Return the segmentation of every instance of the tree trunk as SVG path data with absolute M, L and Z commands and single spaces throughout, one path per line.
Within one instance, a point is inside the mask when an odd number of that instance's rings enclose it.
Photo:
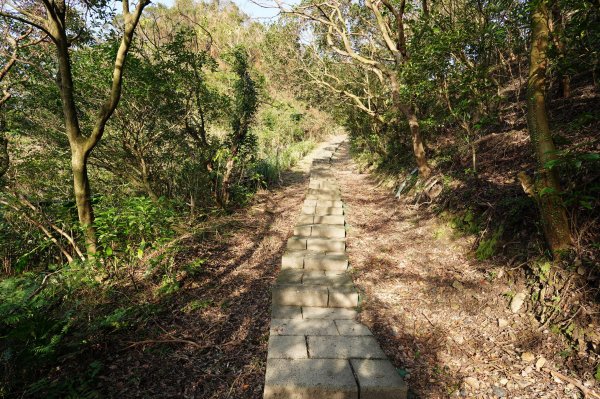
M 229 200 L 229 188 L 232 172 L 233 172 L 235 155 L 232 155 L 228 160 L 226 164 L 225 171 L 223 176 L 219 199 L 219 203 L 223 208 L 228 204 Z
M 400 109 L 407 119 L 409 124 L 411 134 L 411 138 L 415 160 L 421 176 L 425 179 L 429 177 L 431 173 L 431 169 L 428 163 L 418 121 L 416 114 L 411 106 L 403 104 L 401 104 Z
M 563 98 L 569 98 L 571 95 L 570 78 L 567 74 L 562 73 L 560 77 L 560 82 L 561 94 Z
M 410 105 L 404 107 L 404 112 L 408 120 L 410 128 L 413 150 L 416 162 L 421 176 L 425 179 L 429 177 L 431 173 L 431 169 L 428 163 L 418 121 L 416 114 Z
M 94 225 L 94 216 L 91 198 L 91 192 L 87 169 L 87 162 L 88 154 L 80 148 L 73 148 L 71 161 L 72 166 L 74 189 L 79 221 L 83 229 L 86 243 L 87 253 L 93 256 L 97 251 L 97 242 L 96 233 Z
M 536 189 L 544 233 L 550 249 L 555 257 L 561 251 L 571 246 L 572 242 L 567 215 L 560 195 L 561 189 L 555 170 L 546 167 L 547 162 L 556 158 L 556 149 L 551 136 L 545 103 L 547 56 L 549 29 L 549 16 L 546 0 L 540 0 L 532 12 L 530 65 L 527 90 L 528 110 L 527 114 L 528 128 L 537 159 L 537 174 Z
M 159 199 L 159 197 L 153 189 L 150 180 L 148 168 L 146 163 L 142 155 L 138 153 L 138 161 L 139 159 L 143 187 L 146 192 L 152 201 L 156 203 Z
M 8 144 L 8 140 L 4 136 L 2 130 L 2 124 L 0 120 L 0 180 L 7 171 L 9 166 L 9 161 Z
M 395 75 L 391 75 L 390 80 L 392 88 L 392 93 L 393 101 L 397 109 L 407 118 L 411 134 L 411 139 L 416 163 L 419 170 L 419 174 L 425 179 L 429 177 L 431 173 L 431 169 L 428 163 L 417 116 L 412 106 L 403 103 L 400 98 L 400 94 L 399 85 L 396 79 Z

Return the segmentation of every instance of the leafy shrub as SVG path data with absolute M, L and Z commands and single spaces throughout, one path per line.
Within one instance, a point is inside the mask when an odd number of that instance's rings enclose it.
M 297 164 L 298 162 L 314 148 L 315 144 L 313 141 L 308 140 L 291 144 L 283 149 L 268 157 L 257 161 L 254 166 L 254 171 L 261 177 L 255 180 L 263 187 L 267 187 L 277 182 L 279 179 L 281 172 L 290 168 Z
M 83 291 L 93 289 L 98 284 L 93 277 L 93 270 L 79 265 L 67 265 L 52 272 L 41 274 L 31 272 L 23 273 L 17 277 L 6 278 L 0 282 L 0 342 L 0 366 L 4 377 L 0 379 L 0 393 L 4 389 L 10 392 L 10 387 L 16 385 L 23 379 L 31 380 L 31 365 L 35 364 L 40 371 L 44 365 L 54 363 L 65 345 L 64 339 L 74 328 L 80 315 L 78 312 L 80 303 L 76 300 Z
M 469 208 L 462 213 L 452 218 L 450 224 L 452 228 L 456 229 L 465 233 L 471 234 L 475 234 L 479 233 L 480 229 L 479 223 L 472 209 Z
M 169 202 L 163 199 L 155 202 L 146 197 L 131 197 L 120 202 L 110 198 L 102 198 L 97 207 L 95 224 L 98 235 L 98 241 L 103 251 L 103 256 L 114 261 L 129 261 L 143 258 L 145 248 L 154 247 L 173 236 L 174 232 L 172 228 L 175 215 L 175 211 Z
M 495 230 L 491 237 L 486 239 L 482 239 L 479 243 L 478 247 L 476 251 L 476 256 L 478 260 L 484 260 L 488 259 L 493 256 L 496 250 L 497 245 L 502 235 L 504 230 L 503 226 L 501 226 L 496 230 Z

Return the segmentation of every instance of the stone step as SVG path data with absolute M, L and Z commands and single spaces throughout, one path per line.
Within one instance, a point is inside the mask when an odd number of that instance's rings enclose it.
M 348 258 L 345 253 L 333 252 L 320 252 L 300 249 L 286 251 L 282 257 L 282 269 L 309 269 L 316 270 L 339 271 L 345 271 L 348 267 Z
M 316 188 L 318 189 L 313 188 L 309 188 L 307 194 L 310 195 L 334 195 L 338 196 L 342 194 L 339 188 L 333 188 L 335 189 L 327 188 Z
M 332 225 L 324 224 L 307 224 L 305 225 L 300 225 L 295 227 L 293 233 L 298 236 L 314 237 L 327 238 L 345 238 L 346 234 L 345 226 Z M 319 216 L 325 216 L 323 215 L 316 215 Z
M 386 359 L 386 356 L 373 336 L 311 336 L 307 337 L 309 356 L 310 358 L 333 359 L 349 359 L 353 358 L 370 359 Z
M 324 200 L 306 199 L 303 204 L 303 206 L 310 207 L 319 207 L 319 208 L 323 207 L 327 208 L 334 207 L 340 207 L 340 208 L 344 206 L 342 201 L 336 200 Z
M 345 225 L 345 220 L 344 215 L 323 215 L 305 214 L 301 214 L 297 221 L 298 225 L 317 224 L 322 224 L 339 225 L 341 226 Z
M 361 399 L 406 399 L 408 391 L 407 385 L 390 361 L 386 359 L 350 359 L 351 365 L 358 383 Z
M 341 195 L 338 193 L 329 193 L 325 194 L 308 194 L 306 195 L 306 199 L 325 200 L 341 201 Z
M 302 357 L 306 348 L 302 346 L 305 336 L 277 336 L 273 341 L 269 340 L 269 355 L 265 380 L 264 399 L 359 399 L 406 399 L 408 390 L 406 384 L 389 361 L 382 359 L 310 359 Z M 291 345 L 294 350 L 290 350 L 286 344 Z
M 287 250 L 306 250 L 318 252 L 324 252 L 341 253 L 345 251 L 346 244 L 345 243 L 345 239 L 327 238 L 321 238 L 301 236 L 293 236 L 287 240 Z
M 318 270 L 302 269 L 289 268 L 281 271 L 276 280 L 276 284 L 296 284 L 319 285 L 323 285 L 331 287 L 353 287 L 353 281 L 346 272 Z
M 311 214 L 320 216 L 333 215 L 344 215 L 345 211 L 343 207 L 321 207 L 307 206 L 303 206 L 302 210 L 302 214 Z
M 309 186 L 310 184 L 321 185 L 330 185 L 338 187 L 337 186 L 337 180 L 333 176 L 329 178 L 318 178 L 311 176 L 309 180 Z
M 358 314 L 355 309 L 343 308 L 313 307 L 302 306 L 272 305 L 271 314 L 273 319 L 321 319 L 334 320 L 339 323 L 343 321 L 354 321 Z M 345 327 L 336 325 L 338 328 L 338 332 Z
M 272 319 L 270 329 L 270 334 L 280 336 L 292 336 L 296 335 L 307 336 L 340 336 L 334 320 L 326 319 Z
M 350 364 L 347 360 L 333 359 L 268 359 L 265 382 L 264 399 L 358 399 L 358 388 Z
M 331 167 L 331 165 L 323 164 L 318 164 L 320 165 L 315 165 L 311 166 L 310 172 L 313 173 L 328 173 L 332 175 L 333 178 L 333 173 Z
M 313 251 L 322 251 L 335 253 L 336 252 L 344 252 L 346 247 L 346 243 L 345 238 L 326 238 L 312 237 L 308 237 L 306 243 L 307 241 L 307 249 Z
M 328 307 L 337 308 L 354 308 L 358 306 L 359 302 L 359 293 L 351 286 L 341 286 L 335 287 L 323 285 L 293 284 L 277 284 L 272 287 L 272 301 L 273 305 L 288 306 Z
M 309 190 L 312 189 L 321 189 L 337 191 L 339 192 L 340 188 L 339 188 L 338 184 L 332 181 L 326 180 L 310 179 L 309 184 Z
M 341 225 L 345 225 L 345 219 L 343 215 L 315 215 L 313 218 L 313 224 L 320 224 Z

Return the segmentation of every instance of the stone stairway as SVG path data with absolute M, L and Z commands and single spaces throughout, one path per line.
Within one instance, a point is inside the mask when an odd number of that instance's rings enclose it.
M 272 318 L 270 331 L 264 399 L 405 399 L 407 392 L 406 384 L 383 352 L 368 328 L 356 321 L 359 296 L 347 272 L 349 263 L 345 250 L 346 229 L 342 196 L 331 169 L 338 156 L 336 152 L 344 138 L 340 137 L 330 142 L 328 146 L 316 152 L 312 162 L 308 192 L 294 234 L 287 242 L 287 250 L 282 258 L 282 270 L 272 290 Z

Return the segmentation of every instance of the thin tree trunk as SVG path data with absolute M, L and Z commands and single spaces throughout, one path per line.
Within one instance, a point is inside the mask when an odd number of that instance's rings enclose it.
M 403 111 L 408 120 L 411 133 L 412 145 L 415 158 L 421 176 L 425 179 L 429 177 L 431 173 L 431 169 L 428 163 L 418 121 L 416 114 L 411 106 L 403 106 Z
M 87 253 L 93 256 L 97 251 L 97 242 L 96 233 L 94 225 L 94 214 L 91 199 L 91 192 L 87 169 L 87 155 L 85 151 L 79 149 L 73 151 L 71 160 L 72 166 L 74 189 L 79 221 L 84 231 Z
M 10 160 L 8 150 L 8 140 L 4 136 L 2 130 L 2 124 L 0 120 L 0 178 L 2 178 L 8 169 Z
M 400 98 L 400 94 L 399 85 L 393 73 L 390 77 L 390 79 L 392 90 L 393 101 L 398 110 L 403 113 L 408 121 L 411 134 L 411 138 L 415 160 L 420 174 L 424 178 L 428 178 L 431 173 L 431 169 L 428 163 L 417 116 L 412 106 L 403 103 Z
M 546 0 L 540 0 L 536 5 L 532 13 L 530 64 L 527 92 L 528 108 L 527 116 L 528 128 L 537 159 L 537 175 L 536 188 L 544 233 L 550 249 L 555 256 L 561 251 L 571 246 L 572 242 L 567 215 L 560 195 L 561 189 L 555 170 L 547 167 L 547 162 L 556 158 L 556 149 L 551 136 L 545 103 L 547 56 L 549 29 L 549 15 Z
M 142 184 L 146 192 L 149 196 L 152 201 L 156 203 L 159 199 L 159 197 L 153 189 L 150 181 L 148 168 L 146 163 L 142 155 L 138 153 L 138 159 L 140 163 L 141 169 Z
M 219 199 L 219 204 L 224 207 L 228 204 L 229 200 L 229 189 L 230 181 L 234 166 L 234 159 L 235 155 L 232 155 L 228 160 L 225 167 L 225 170 L 222 181 L 220 198 Z

